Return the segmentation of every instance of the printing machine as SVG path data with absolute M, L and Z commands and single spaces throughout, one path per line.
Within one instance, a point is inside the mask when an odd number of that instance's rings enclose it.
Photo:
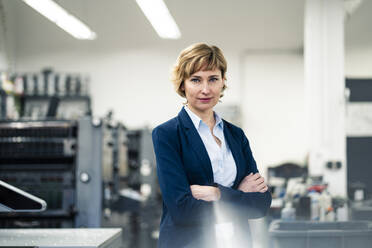
M 128 179 L 129 174 L 128 161 L 128 131 L 124 125 L 120 123 L 116 123 L 112 129 L 113 151 L 113 193 L 116 198 L 119 194 L 120 188 L 120 182 Z
M 41 228 L 26 229 L 24 228 L 12 228 L 6 229 L 0 228 L 0 247 L 56 247 L 60 248 L 64 247 L 68 248 L 73 247 L 84 247 L 95 248 L 93 247 L 117 248 L 122 247 L 122 232 L 120 228 Z M 16 187 L 15 187 L 0 180 L 0 213 L 35 213 L 45 211 L 47 205 L 45 201 Z
M 151 130 L 147 128 L 143 128 L 141 129 L 129 130 L 127 134 L 128 138 L 128 163 L 130 171 L 130 176 L 128 184 L 132 188 L 140 191 L 145 198 L 149 200 L 153 200 L 158 197 L 159 192 L 160 192 L 156 174 L 156 164 L 151 135 Z
M 77 120 L 24 120 L 14 121 L 4 120 L 0 121 L 0 179 L 45 200 L 48 206 L 46 211 L 39 213 L 0 213 L 0 228 L 41 228 L 100 227 L 103 214 L 105 192 L 111 192 L 115 177 L 112 127 L 105 120 L 88 117 L 83 117 Z

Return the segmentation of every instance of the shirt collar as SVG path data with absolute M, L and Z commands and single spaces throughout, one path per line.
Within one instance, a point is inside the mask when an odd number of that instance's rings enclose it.
M 184 107 L 186 111 L 191 119 L 196 129 L 198 130 L 200 125 L 202 122 L 201 118 L 194 113 L 189 109 L 187 105 Z M 216 122 L 215 126 L 220 126 L 218 127 L 223 128 L 223 123 L 221 118 L 214 110 L 214 114 Z
M 221 117 L 214 111 L 214 114 L 216 122 L 215 126 L 221 126 L 219 127 L 223 128 L 223 122 Z

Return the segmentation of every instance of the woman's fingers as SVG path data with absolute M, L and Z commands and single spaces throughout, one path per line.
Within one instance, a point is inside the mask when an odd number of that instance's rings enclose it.
M 259 173 L 253 174 L 254 173 L 250 173 L 249 175 L 245 177 L 242 181 L 242 183 L 251 183 L 255 181 L 261 177 Z
M 266 184 L 265 187 L 258 192 L 263 193 L 264 193 L 268 190 L 268 186 Z
M 256 186 L 256 192 L 260 192 L 266 188 L 267 188 L 267 187 L 266 183 L 262 182 L 262 183 Z
M 198 186 L 199 185 L 191 185 L 190 187 L 192 194 L 196 193 Z
M 194 191 L 198 189 L 200 186 L 201 185 L 191 185 L 190 187 L 191 191 L 195 190 Z
M 257 179 L 256 178 L 255 183 L 258 185 L 264 182 L 264 178 L 262 177 L 261 177 Z
M 268 188 L 263 177 L 261 177 L 254 182 L 258 183 L 256 185 L 256 192 L 260 192 L 262 193 L 267 191 L 268 189 Z
M 190 187 L 192 194 L 193 197 L 197 199 L 199 199 L 200 195 L 200 185 L 191 185 Z
M 252 173 L 245 178 L 249 181 L 254 181 L 260 178 L 262 176 L 258 173 L 254 174 Z
M 265 179 L 258 173 L 252 174 L 254 173 L 250 173 L 249 175 L 245 177 L 239 186 L 239 189 L 244 192 L 259 192 L 263 193 L 267 191 L 269 189 L 268 188 L 265 182 Z

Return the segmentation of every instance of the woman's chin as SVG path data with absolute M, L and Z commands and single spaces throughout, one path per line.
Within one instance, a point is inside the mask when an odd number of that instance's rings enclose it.
M 211 110 L 212 110 L 215 105 L 213 104 L 199 104 L 194 108 L 197 109 L 198 111 L 205 112 Z

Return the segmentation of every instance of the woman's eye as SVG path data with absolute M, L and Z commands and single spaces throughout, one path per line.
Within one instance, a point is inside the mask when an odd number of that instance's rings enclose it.
M 211 82 L 215 82 L 218 81 L 218 78 L 211 78 L 210 80 Z
M 190 81 L 194 83 L 196 83 L 200 82 L 200 80 L 196 78 L 192 78 Z

